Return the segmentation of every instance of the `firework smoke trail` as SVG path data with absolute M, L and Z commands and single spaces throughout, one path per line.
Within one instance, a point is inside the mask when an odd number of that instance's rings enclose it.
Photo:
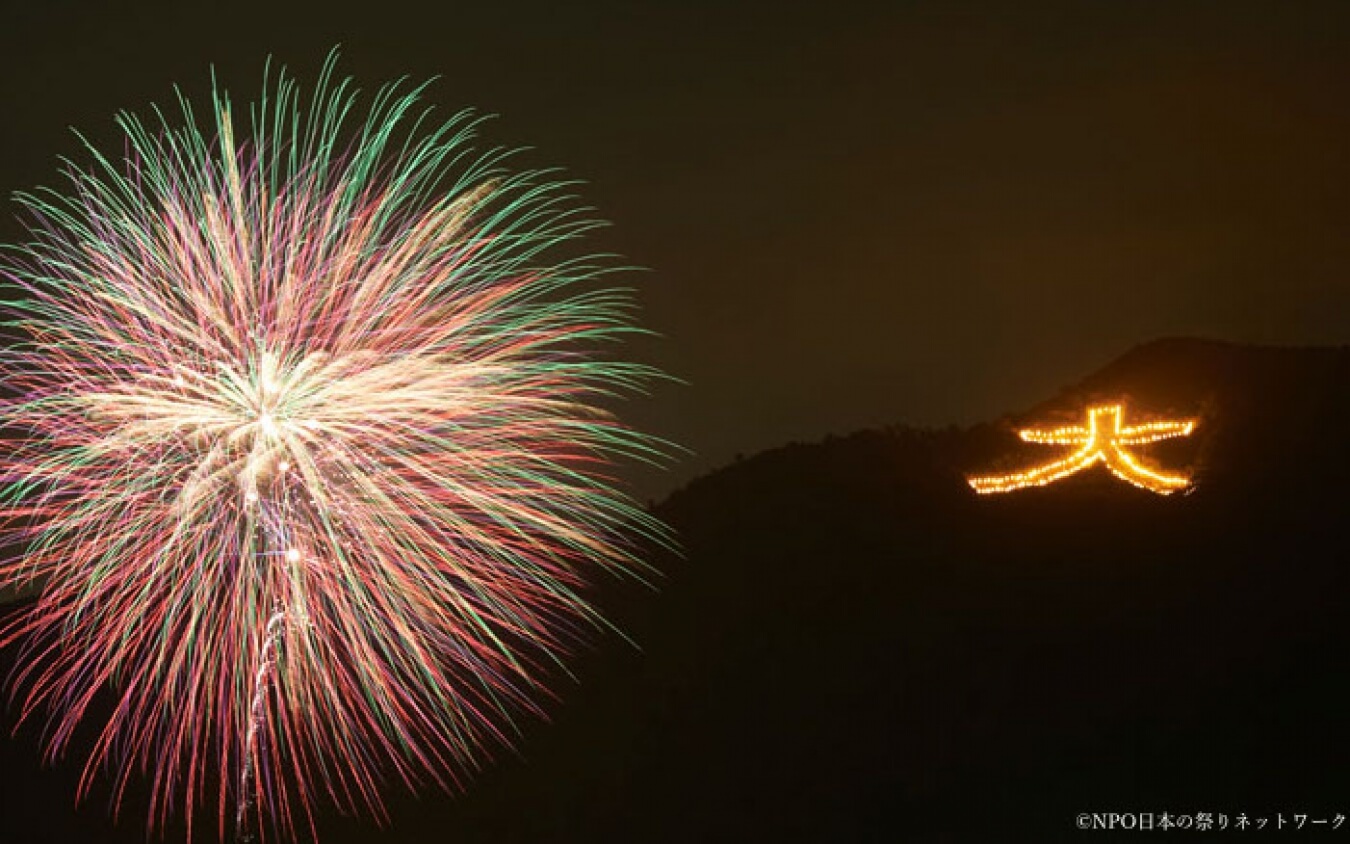
M 253 682 L 253 691 L 249 706 L 249 720 L 243 748 L 243 763 L 237 785 L 238 794 L 235 825 L 237 839 L 243 841 L 251 840 L 251 835 L 246 825 L 248 814 L 253 805 L 251 785 L 253 774 L 258 732 L 262 726 L 264 714 L 265 694 L 274 664 L 276 647 L 280 631 L 287 618 L 286 611 L 278 608 L 267 621 L 264 640 Z
M 214 810 L 223 837 L 233 806 L 236 836 L 313 826 L 317 800 L 383 817 L 379 786 L 385 779 L 450 788 L 514 736 L 513 717 L 537 712 L 544 677 L 602 620 L 583 598 L 586 577 L 599 569 L 643 573 L 636 547 L 665 534 L 607 480 L 615 458 L 658 459 L 659 444 L 621 425 L 598 405 L 642 387 L 655 372 L 602 354 L 633 329 L 629 294 L 603 284 L 613 265 L 602 256 L 555 258 L 596 225 L 545 172 L 510 173 L 502 151 L 471 155 L 472 115 L 432 125 L 414 90 L 382 89 L 351 132 L 356 96 L 327 63 L 308 107 L 283 73 L 242 121 L 219 92 L 212 100 L 213 133 L 202 134 L 185 99 L 183 129 L 120 115 L 128 152 L 70 172 L 72 192 L 23 195 L 33 242 L 6 252 L 0 271 L 23 291 L 9 324 L 27 338 L 3 352 L 5 450 L 0 515 L 12 551 L 0 565 L 0 584 L 42 584 L 39 602 L 0 635 L 27 648 L 15 681 L 24 720 L 49 710 L 49 754 L 60 754 L 100 688 L 112 689 L 116 704 L 86 764 L 81 796 L 99 767 L 111 767 L 118 802 L 136 769 L 150 772 L 150 826 Z

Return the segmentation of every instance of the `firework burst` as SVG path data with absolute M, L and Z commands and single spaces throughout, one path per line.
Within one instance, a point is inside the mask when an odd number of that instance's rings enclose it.
M 512 717 L 537 710 L 543 681 L 583 634 L 604 624 L 583 597 L 586 576 L 595 568 L 639 572 L 634 539 L 663 533 L 607 480 L 615 457 L 654 458 L 659 444 L 621 425 L 600 406 L 655 374 L 603 353 L 631 328 L 629 294 L 602 283 L 614 265 L 602 256 L 556 257 L 597 225 L 548 172 L 511 173 L 501 150 L 477 155 L 467 147 L 478 119 L 466 113 L 433 127 L 415 89 L 383 88 L 351 132 L 356 96 L 328 62 L 308 106 L 283 72 L 243 121 L 218 91 L 205 133 L 184 98 L 182 127 L 120 115 L 127 154 L 70 170 L 71 192 L 21 195 L 33 242 L 8 251 L 3 273 L 24 292 L 9 308 L 25 338 L 4 352 L 5 487 L 0 502 L 12 551 L 0 568 L 3 584 L 42 586 L 40 599 L 2 634 L 27 648 L 16 682 L 23 718 L 49 711 L 49 752 L 60 754 L 100 688 L 111 688 L 116 704 L 87 761 L 81 793 L 101 766 L 112 768 L 118 798 L 136 769 L 150 772 L 150 825 L 215 810 L 221 834 L 312 827 L 317 800 L 382 816 L 380 785 L 388 779 L 453 787 L 493 749 L 513 740 Z

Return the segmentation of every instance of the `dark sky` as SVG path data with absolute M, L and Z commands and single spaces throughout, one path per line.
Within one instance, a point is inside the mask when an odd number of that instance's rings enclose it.
M 646 325 L 666 337 L 635 352 L 689 382 L 633 404 L 628 418 L 695 451 L 670 473 L 640 477 L 639 494 L 656 497 L 735 454 L 885 423 L 965 424 L 1030 405 L 1144 339 L 1181 334 L 1268 343 L 1337 344 L 1350 341 L 1347 229 L 1350 202 L 1350 3 L 1155 2 L 822 4 L 812 11 L 783 3 L 345 3 L 5 3 L 0 21 L 0 193 L 56 181 L 56 155 L 78 152 L 69 125 L 110 146 L 113 112 L 172 101 L 171 84 L 203 97 L 211 63 L 239 101 L 254 97 L 269 53 L 309 82 L 330 47 L 342 44 L 342 67 L 370 90 L 397 76 L 442 77 L 430 96 L 447 114 L 467 105 L 498 114 L 491 140 L 535 147 L 538 164 L 559 164 L 590 183 L 586 195 L 615 226 L 602 243 L 652 271 L 638 276 Z M 0 239 L 19 236 L 6 211 Z

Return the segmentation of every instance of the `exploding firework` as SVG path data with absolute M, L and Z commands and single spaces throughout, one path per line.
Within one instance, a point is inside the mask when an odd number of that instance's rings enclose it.
M 149 824 L 216 810 L 221 835 L 313 827 L 316 800 L 382 817 L 381 782 L 454 786 L 494 748 L 511 743 L 513 718 L 537 711 L 544 682 L 577 641 L 604 623 L 584 598 L 586 577 L 598 569 L 640 573 L 640 540 L 664 535 L 609 479 L 616 458 L 655 459 L 661 444 L 623 426 L 603 409 L 611 397 L 640 388 L 655 372 L 610 357 L 611 342 L 632 331 L 630 295 L 603 282 L 615 265 L 603 256 L 560 257 L 596 224 L 549 172 L 511 172 L 506 151 L 470 152 L 477 117 L 466 113 L 432 127 L 418 89 L 383 88 L 351 131 L 357 95 L 328 62 L 307 105 L 284 72 L 242 121 L 219 90 L 205 132 L 182 96 L 183 125 L 119 116 L 127 153 L 70 170 L 70 191 L 20 195 L 33 240 L 8 251 L 3 273 L 21 289 L 11 323 L 24 337 L 3 353 L 4 490 L 0 505 L 12 551 L 0 567 L 3 584 L 41 586 L 40 599 L 2 634 L 27 648 L 16 681 L 23 719 L 49 710 L 51 754 L 63 750 L 100 689 L 111 689 L 115 705 L 87 761 L 81 794 L 99 767 L 112 767 L 118 799 L 136 768 L 150 772 Z

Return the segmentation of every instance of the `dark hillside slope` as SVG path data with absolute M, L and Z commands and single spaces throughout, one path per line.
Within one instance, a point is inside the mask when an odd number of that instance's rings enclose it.
M 1199 483 L 1192 494 L 1161 498 L 1121 484 L 1099 470 L 1044 489 L 986 499 L 968 493 L 961 472 L 1037 462 L 1060 453 L 1014 440 L 1011 422 L 964 432 L 874 432 L 766 453 L 695 483 L 667 503 L 663 512 L 682 532 L 689 556 L 656 608 L 659 625 L 645 636 L 651 673 L 666 680 L 668 709 L 645 728 L 655 746 L 639 758 L 633 797 L 672 841 L 716 837 L 731 829 L 757 840 L 1050 840 L 1074 838 L 1077 812 L 1138 810 L 1261 814 L 1341 811 L 1349 782 L 1350 576 L 1345 527 L 1350 521 L 1350 349 L 1257 349 L 1179 339 L 1142 346 L 1015 421 L 1079 423 L 1086 402 L 1122 399 L 1141 412 L 1201 417 L 1195 436 L 1148 450 L 1164 466 L 1193 468 Z

